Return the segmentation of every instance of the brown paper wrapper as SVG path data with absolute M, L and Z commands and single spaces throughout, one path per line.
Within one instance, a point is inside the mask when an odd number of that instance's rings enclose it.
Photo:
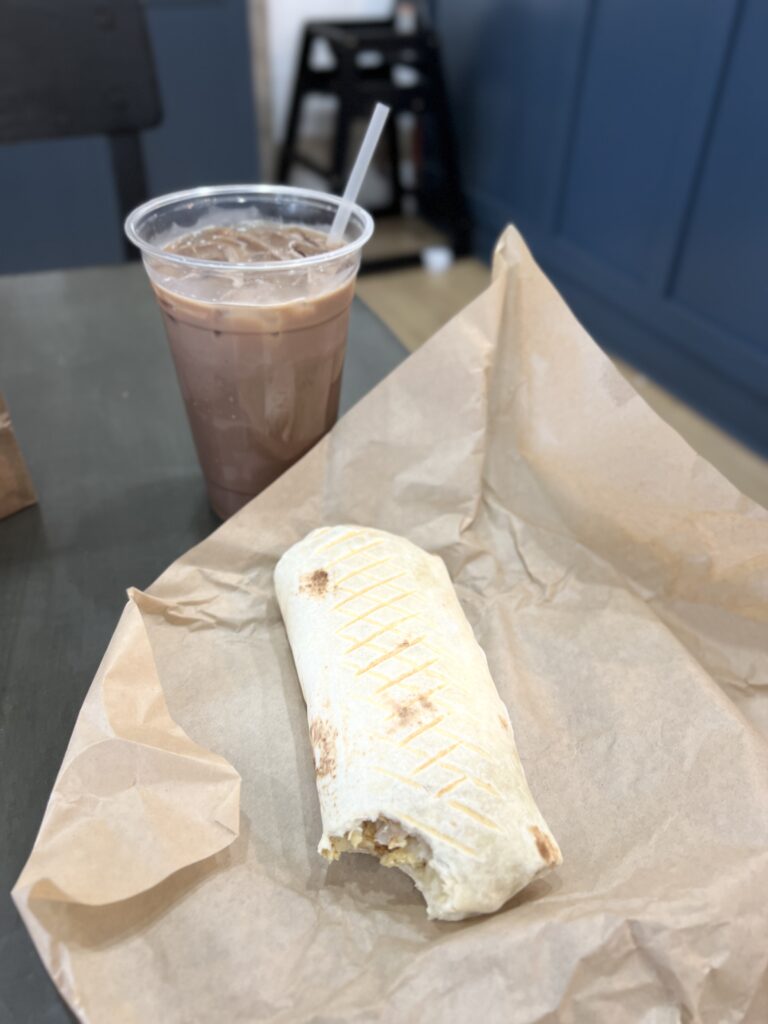
M 258 499 L 168 569 L 146 594 L 134 592 L 83 708 L 33 851 L 13 896 L 54 981 L 81 1020 L 86 1022 L 319 1021 L 666 1022 L 768 1020 L 768 744 L 767 644 L 768 514 L 739 493 L 645 405 L 573 317 L 511 228 L 498 244 L 491 287 L 353 409 L 321 444 Z M 456 924 L 430 922 L 408 878 L 361 856 L 326 865 L 314 851 L 321 831 L 304 707 L 271 583 L 275 559 L 309 529 L 344 520 L 402 533 L 445 559 L 512 718 L 533 793 L 562 847 L 565 864 L 493 916 Z
M 9 516 L 20 510 L 36 503 L 37 499 L 29 474 L 14 433 L 8 409 L 2 395 L 0 395 L 0 520 Z

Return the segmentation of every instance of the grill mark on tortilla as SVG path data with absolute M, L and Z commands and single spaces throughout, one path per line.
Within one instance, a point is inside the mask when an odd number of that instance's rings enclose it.
M 496 831 L 500 831 L 499 825 L 496 822 L 467 805 L 457 800 L 452 800 L 448 802 L 452 808 L 469 817 L 485 828 Z
M 356 675 L 360 676 L 390 659 L 398 655 L 410 646 L 420 641 L 413 641 L 404 639 L 388 651 L 374 659 L 366 665 L 358 669 Z

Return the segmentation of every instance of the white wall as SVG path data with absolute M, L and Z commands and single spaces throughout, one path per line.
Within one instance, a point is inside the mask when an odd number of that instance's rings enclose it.
M 390 16 L 394 6 L 394 0 L 266 0 L 272 133 L 273 139 L 278 145 L 283 138 L 294 81 L 303 24 L 312 20 L 358 20 L 382 18 Z M 322 107 L 317 107 L 318 121 L 322 120 Z

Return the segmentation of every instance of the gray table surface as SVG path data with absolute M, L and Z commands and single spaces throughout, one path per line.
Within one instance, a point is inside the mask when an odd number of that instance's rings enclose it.
M 80 706 L 122 610 L 127 586 L 147 587 L 173 560 L 219 525 L 210 512 L 161 324 L 140 265 L 133 265 L 0 277 L 0 382 L 40 503 L 0 522 L 0 1023 L 45 1024 L 72 1020 L 45 972 L 8 896 L 32 845 Z M 406 353 L 391 333 L 358 299 L 353 306 L 341 404 L 345 411 L 403 359 Z

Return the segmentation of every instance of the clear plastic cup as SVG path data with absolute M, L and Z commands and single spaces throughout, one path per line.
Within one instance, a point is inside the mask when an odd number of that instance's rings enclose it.
M 341 200 L 333 195 L 293 187 L 232 185 L 197 189 L 165 195 L 138 207 L 126 219 L 125 230 L 130 240 L 139 247 L 161 311 L 211 505 L 222 519 L 234 513 L 310 449 L 336 422 L 349 316 L 362 247 L 374 231 L 371 216 L 355 204 L 340 247 L 314 255 L 277 261 L 231 262 L 194 258 L 165 250 L 184 235 L 211 227 L 301 225 L 327 234 Z

